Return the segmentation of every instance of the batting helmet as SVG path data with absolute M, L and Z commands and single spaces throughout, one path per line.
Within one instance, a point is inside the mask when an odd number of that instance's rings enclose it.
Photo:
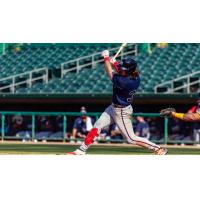
M 123 58 L 118 64 L 117 66 L 119 71 L 120 76 L 121 75 L 123 75 L 127 76 L 133 74 L 131 73 L 135 71 L 137 67 L 137 63 L 133 58 L 127 57 L 128 58 Z

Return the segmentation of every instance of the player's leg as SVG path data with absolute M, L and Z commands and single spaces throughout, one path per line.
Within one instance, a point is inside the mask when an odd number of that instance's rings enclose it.
M 121 131 L 123 135 L 127 141 L 129 143 L 144 147 L 154 151 L 155 153 L 160 154 L 166 154 L 165 149 L 162 148 L 154 143 L 150 141 L 145 138 L 140 137 L 135 135 L 133 129 L 132 123 L 130 117 L 132 113 L 132 107 L 127 107 L 125 108 L 114 108 L 114 118 L 115 122 Z
M 113 123 L 113 120 L 110 113 L 111 113 L 111 106 L 109 106 L 101 115 L 99 119 L 95 122 L 94 126 L 95 127 L 90 130 L 81 146 L 74 152 L 69 153 L 69 154 L 78 155 L 76 154 L 80 155 L 85 154 L 85 153 L 89 147 L 89 146 L 93 144 L 95 140 L 99 135 L 101 131 L 103 128 L 108 126 Z

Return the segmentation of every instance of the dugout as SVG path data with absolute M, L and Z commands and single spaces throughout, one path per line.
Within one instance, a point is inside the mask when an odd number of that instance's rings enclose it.
M 65 114 L 62 114 L 61 119 L 66 126 L 63 126 L 60 131 L 63 132 L 62 138 L 60 139 L 65 139 L 64 136 L 65 133 L 70 131 L 73 125 L 73 122 L 76 115 L 72 112 L 79 112 L 81 106 L 86 106 L 88 113 L 93 113 L 95 117 L 99 116 L 102 111 L 110 104 L 112 95 L 110 94 L 83 94 L 85 95 L 77 94 L 69 95 L 61 94 L 63 95 L 49 94 L 42 94 L 33 95 L 29 94 L 25 95 L 15 94 L 4 94 L 0 96 L 0 109 L 1 113 L 9 111 L 13 112 L 12 115 L 22 112 L 30 112 L 30 123 L 35 123 L 37 129 L 37 124 L 33 118 L 31 112 L 43 112 L 50 113 L 57 117 L 57 112 L 67 112 L 68 116 L 65 118 Z M 159 120 L 157 124 L 161 124 L 161 132 L 160 132 L 162 139 L 156 142 L 166 143 L 168 136 L 168 129 L 170 126 L 170 123 L 168 127 L 168 120 L 160 118 L 158 113 L 162 108 L 171 107 L 175 107 L 178 111 L 182 112 L 186 112 L 191 106 L 195 104 L 196 98 L 195 94 L 186 95 L 188 94 L 175 94 L 171 95 L 167 94 L 136 94 L 135 99 L 134 112 L 136 113 L 143 114 L 150 117 L 154 115 Z M 185 127 L 186 135 L 191 135 L 191 123 L 189 124 L 185 123 Z M 6 122 L 6 116 L 5 121 L 1 123 L 4 124 L 4 129 Z M 34 132 L 31 129 L 30 132 Z

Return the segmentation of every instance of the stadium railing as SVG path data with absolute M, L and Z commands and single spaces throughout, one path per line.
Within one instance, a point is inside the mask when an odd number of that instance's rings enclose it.
M 61 116 L 63 125 L 62 130 L 62 138 L 48 139 L 48 138 L 45 140 L 59 140 L 65 142 L 66 142 L 67 138 L 66 137 L 68 123 L 68 119 L 71 117 L 77 117 L 83 115 L 79 112 L 35 112 L 7 111 L 0 111 L 1 121 L 1 140 L 3 141 L 8 139 L 11 140 L 22 139 L 22 138 L 16 136 L 8 136 L 4 133 L 6 133 L 6 117 L 9 116 L 27 116 L 31 117 L 31 129 L 30 127 L 31 133 L 31 138 L 29 139 L 33 140 L 36 139 L 36 127 L 37 129 L 36 118 L 38 116 L 52 116 L 56 117 L 57 116 Z M 162 139 L 158 141 L 154 141 L 159 143 L 166 144 L 170 142 L 168 138 L 169 133 L 168 132 L 168 119 L 164 117 L 163 121 L 164 125 L 163 133 L 160 135 L 162 135 Z M 146 117 L 159 117 L 159 113 L 135 113 L 134 112 L 133 117 L 139 116 Z M 97 120 L 101 114 L 102 113 L 96 112 L 87 113 L 87 116 L 93 117 Z
M 77 73 L 83 68 L 87 67 L 91 67 L 93 68 L 96 64 L 101 63 L 103 62 L 102 55 L 101 57 L 102 52 L 98 52 L 87 56 L 80 57 L 73 60 L 68 61 L 61 64 L 61 76 L 63 79 L 63 76 L 69 72 L 76 71 Z M 126 48 L 124 49 L 119 56 L 119 58 L 121 58 L 125 55 L 129 55 L 133 54 L 137 55 L 138 51 L 137 46 L 136 44 L 129 44 L 125 47 L 133 47 L 133 49 L 128 50 L 130 49 Z M 112 53 L 118 52 L 116 51 L 120 48 L 118 47 L 114 48 L 108 50 Z
M 43 67 L 43 68 L 36 69 L 22 73 L 21 73 L 7 77 L 3 78 L 0 79 L 0 93 L 6 93 L 6 90 L 8 90 L 7 93 L 13 93 L 13 95 L 16 91 L 16 87 L 25 85 L 29 87 L 32 87 L 32 84 L 36 82 L 37 81 L 41 81 L 47 83 L 48 83 L 48 80 L 49 72 L 47 67 Z
M 154 91 L 156 94 L 159 93 L 171 93 L 173 94 L 181 91 L 185 93 L 191 93 L 191 90 L 192 86 L 196 86 L 196 84 L 199 88 L 200 81 L 199 77 L 200 73 L 200 71 L 195 71 L 197 72 L 190 73 L 186 75 L 170 80 L 159 84 L 154 87 Z

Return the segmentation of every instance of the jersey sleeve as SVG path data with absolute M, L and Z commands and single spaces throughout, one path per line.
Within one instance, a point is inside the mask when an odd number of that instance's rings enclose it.
M 200 115 L 197 111 L 196 113 L 184 113 L 186 114 L 180 113 L 175 113 L 175 117 L 179 119 L 181 119 L 185 121 L 192 121 L 190 122 L 195 121 L 200 121 Z

